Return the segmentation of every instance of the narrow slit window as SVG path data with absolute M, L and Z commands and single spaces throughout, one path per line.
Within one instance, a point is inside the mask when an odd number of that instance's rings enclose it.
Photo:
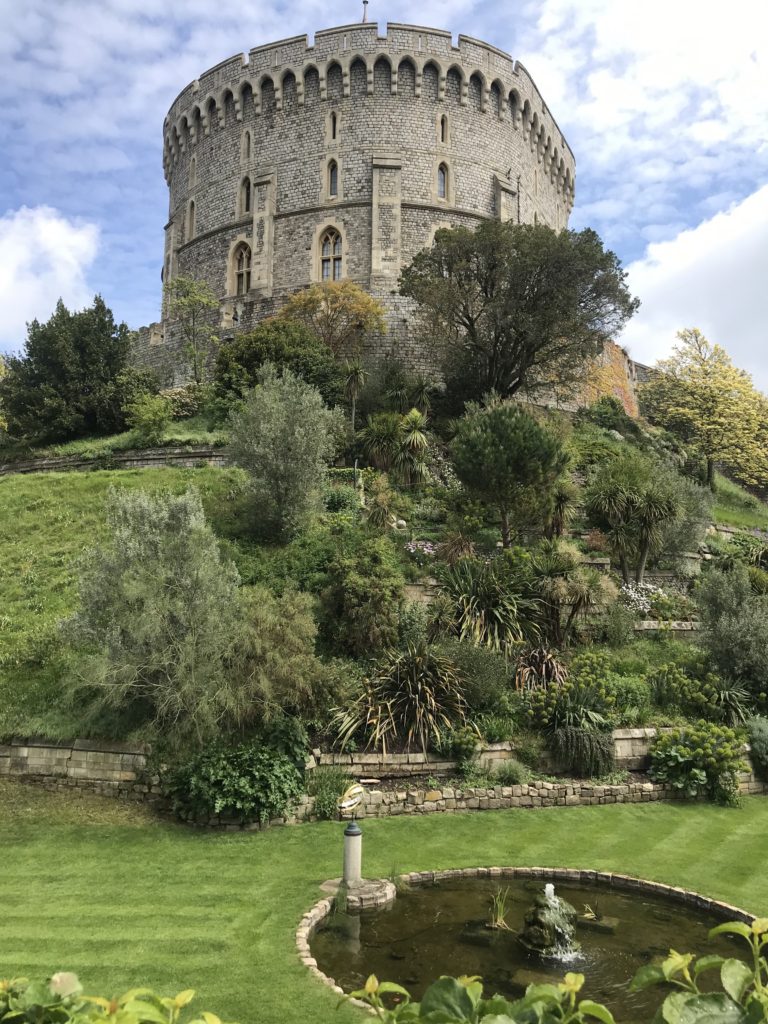
M 190 201 L 187 214 L 187 240 L 192 239 L 195 234 L 195 205 L 194 201 Z
M 437 192 L 438 198 L 443 199 L 447 198 L 447 169 L 445 165 L 441 164 L 438 169 L 437 182 Z
M 440 139 L 441 143 L 447 143 L 447 119 L 446 115 L 442 115 L 440 123 Z
M 337 137 L 337 116 L 336 112 L 332 112 L 330 126 L 331 124 L 331 139 L 336 141 Z
M 334 229 L 328 229 L 321 238 L 321 277 L 323 281 L 339 281 L 342 276 L 342 241 L 340 233 Z
M 331 161 L 328 167 L 328 191 L 330 197 L 338 197 L 338 166 L 335 161 Z
M 251 135 L 249 131 L 244 132 L 242 151 L 244 160 L 250 160 L 251 154 Z
M 251 212 L 252 194 L 250 178 L 246 177 L 243 180 L 241 187 L 241 213 L 246 214 Z

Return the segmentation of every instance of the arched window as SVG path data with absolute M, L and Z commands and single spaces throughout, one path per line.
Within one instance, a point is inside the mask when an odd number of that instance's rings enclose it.
M 197 157 L 193 156 L 190 162 L 189 175 L 189 186 L 193 188 L 196 184 L 197 170 L 196 162 L 196 158 Z
M 330 120 L 331 140 L 337 140 L 338 119 L 335 111 L 331 113 Z
M 329 228 L 323 234 L 320 241 L 321 269 L 321 277 L 323 281 L 339 281 L 342 276 L 342 241 L 340 233 L 335 228 Z
M 446 115 L 442 115 L 440 121 L 440 142 L 444 144 L 447 142 L 447 132 L 448 128 L 447 117 Z
M 242 159 L 247 162 L 251 157 L 251 132 L 246 130 L 243 135 L 242 146 Z
M 446 199 L 447 195 L 447 178 L 448 172 L 445 164 L 440 164 L 438 168 L 437 177 L 437 196 L 441 199 Z
M 246 214 L 251 212 L 251 204 L 252 194 L 250 178 L 246 177 L 242 180 L 240 195 L 240 210 L 241 214 Z
M 195 233 L 195 204 L 193 200 L 189 204 L 187 212 L 186 239 L 188 241 L 194 237 Z
M 330 197 L 334 198 L 338 196 L 338 166 L 335 161 L 331 161 L 328 166 L 328 192 Z
M 245 243 L 240 243 L 234 253 L 235 291 L 237 295 L 246 295 L 250 289 L 251 283 L 251 248 Z

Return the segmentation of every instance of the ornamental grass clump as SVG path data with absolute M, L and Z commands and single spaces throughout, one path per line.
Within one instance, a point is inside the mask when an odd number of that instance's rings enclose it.
M 730 806 L 738 805 L 738 773 L 747 769 L 743 757 L 743 736 L 731 728 L 706 722 L 702 720 L 658 736 L 650 750 L 651 764 L 650 775 L 656 781 L 668 784 L 691 799 L 704 795 L 715 802 Z

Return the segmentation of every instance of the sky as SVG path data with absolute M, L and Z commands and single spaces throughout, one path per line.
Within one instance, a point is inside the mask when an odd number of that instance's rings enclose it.
M 570 227 L 593 227 L 620 258 L 642 307 L 618 339 L 638 361 L 650 363 L 671 353 L 677 329 L 696 326 L 768 389 L 768 0 L 732 0 L 726 5 L 709 0 L 519 0 L 513 5 L 463 0 L 423 0 L 417 7 L 397 1 L 370 0 L 370 21 L 412 22 L 478 37 L 508 52 L 528 68 L 577 157 L 576 197 Z M 29 319 L 47 319 L 60 295 L 71 308 L 82 308 L 99 292 L 118 317 L 134 328 L 159 319 L 163 236 L 168 200 L 162 169 L 162 121 L 171 102 L 186 84 L 222 59 L 274 40 L 359 21 L 363 6 L 356 0 L 341 0 L 331 11 L 317 0 L 266 0 L 229 9 L 203 0 L 46 0 L 0 0 L 0 307 L 0 351 L 19 351 Z

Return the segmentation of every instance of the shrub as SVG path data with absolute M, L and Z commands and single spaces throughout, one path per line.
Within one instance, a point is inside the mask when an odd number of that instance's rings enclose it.
M 686 714 L 710 717 L 716 717 L 716 692 L 713 683 L 714 677 L 708 676 L 704 681 L 688 676 L 675 662 L 661 666 L 649 675 L 648 680 L 653 701 L 657 707 L 664 709 L 675 708 Z
M 181 420 L 191 418 L 201 413 L 207 406 L 211 399 L 211 386 L 191 382 L 186 384 L 165 389 L 160 392 L 161 396 L 168 401 L 172 420 Z
M 538 727 L 550 732 L 567 727 L 601 729 L 607 726 L 609 716 L 616 701 L 608 684 L 608 660 L 605 655 L 595 652 L 587 652 L 574 659 L 570 675 L 565 681 L 559 684 L 525 692 L 528 719 Z
M 83 988 L 76 974 L 69 972 L 57 972 L 44 981 L 30 981 L 26 978 L 0 979 L 0 1022 L 34 1021 L 38 1024 L 100 1024 L 119 1019 L 122 1024 L 157 1024 L 161 1018 L 165 1024 L 180 1024 L 184 1008 L 188 1006 L 195 994 L 190 988 L 173 997 L 162 997 L 146 987 L 131 989 L 123 995 L 110 999 L 83 995 Z M 218 1024 L 219 1018 L 210 1013 L 203 1012 L 189 1024 Z
M 326 489 L 323 499 L 325 510 L 330 513 L 338 513 L 357 514 L 360 509 L 360 499 L 354 486 L 333 486 Z
M 756 775 L 764 781 L 768 781 L 768 719 L 756 716 L 748 720 L 746 728 L 750 747 L 750 758 Z
M 327 473 L 327 464 L 335 448 L 335 435 L 341 422 L 341 414 L 326 408 L 319 392 L 286 369 L 280 378 L 274 366 L 267 364 L 259 373 L 259 386 L 249 393 L 242 407 L 231 415 L 228 454 L 233 463 L 245 469 L 249 476 L 252 501 L 252 526 L 255 532 L 268 536 L 284 537 L 296 532 L 318 508 Z
M 496 763 L 493 773 L 494 780 L 497 785 L 506 786 L 519 785 L 527 783 L 531 776 L 531 772 L 528 766 L 514 758 L 510 758 Z
M 438 573 L 439 591 L 450 605 L 449 631 L 461 640 L 508 654 L 518 644 L 535 635 L 535 627 L 533 623 L 534 603 L 524 595 L 500 559 L 489 562 L 465 559 L 452 566 L 443 567 Z
M 651 689 L 646 678 L 641 676 L 619 676 L 611 672 L 607 679 L 607 689 L 614 699 L 614 713 L 617 724 L 625 726 L 640 726 L 646 723 L 649 719 L 652 707 L 652 700 Z
M 518 760 L 526 766 L 534 770 L 539 770 L 545 754 L 546 746 L 544 739 L 540 733 L 524 730 L 515 735 L 513 743 L 513 750 Z
M 698 594 L 703 626 L 703 642 L 715 667 L 723 677 L 731 676 L 748 689 L 756 701 L 765 701 L 768 691 L 768 598 L 753 594 L 747 568 L 737 565 L 730 573 L 714 570 L 707 573 Z
M 499 743 L 508 741 L 515 735 L 517 727 L 516 719 L 510 714 L 494 714 L 490 713 L 481 715 L 475 719 L 477 727 L 487 743 Z
M 463 688 L 470 713 L 478 715 L 499 713 L 505 715 L 512 714 L 511 700 L 514 696 L 511 686 L 511 679 L 509 665 L 503 655 L 488 649 L 450 639 L 442 642 L 441 648 L 456 665 L 464 681 Z
M 349 534 L 343 541 L 342 549 L 327 567 L 327 585 L 322 595 L 322 631 L 326 643 L 338 652 L 365 658 L 375 657 L 382 649 L 397 646 L 400 608 L 402 604 L 404 579 L 391 544 L 386 538 Z
M 303 792 L 303 776 L 290 757 L 265 747 L 251 744 L 243 744 L 231 749 L 209 748 L 171 770 L 164 785 L 172 800 L 174 809 L 180 816 L 190 819 L 205 819 L 215 815 L 223 815 L 243 822 L 256 820 L 262 823 L 289 813 Z
M 614 751 L 611 733 L 601 732 L 594 729 L 575 726 L 564 726 L 552 730 L 550 744 L 554 757 L 563 770 L 581 778 L 601 777 L 608 774 L 614 768 Z
M 536 647 L 524 651 L 518 658 L 514 676 L 515 688 L 521 691 L 562 684 L 567 679 L 568 671 L 564 663 L 560 660 L 558 652 L 552 648 L 544 647 Z
M 425 752 L 431 744 L 444 742 L 445 733 L 466 721 L 466 702 L 462 691 L 461 678 L 453 662 L 432 646 L 425 644 L 415 646 L 409 644 L 404 652 L 391 651 L 365 684 L 357 700 L 347 709 L 340 709 L 336 716 L 336 724 L 342 749 L 356 736 L 362 736 L 368 745 L 386 752 L 387 746 L 399 740 L 408 750 L 414 742 Z
M 315 798 L 315 812 L 319 820 L 335 820 L 338 816 L 338 801 L 352 781 L 348 772 L 343 766 L 319 766 L 308 774 L 307 794 Z
M 140 443 L 151 445 L 158 444 L 162 439 L 163 435 L 171 420 L 171 404 L 168 399 L 160 395 L 145 394 L 138 397 L 127 409 L 127 423 L 134 431 Z
M 416 601 L 405 601 L 400 609 L 398 625 L 398 638 L 400 648 L 405 647 L 408 643 L 416 644 L 426 641 L 428 637 L 429 617 L 429 611 L 427 605 Z
M 716 725 L 702 721 L 658 736 L 650 748 L 651 765 L 650 774 L 653 779 L 668 784 L 692 798 L 704 793 L 717 802 L 734 805 L 738 798 L 738 772 L 745 768 L 742 756 L 742 742 L 737 732 L 725 726 Z
M 470 726 L 462 726 L 450 731 L 447 735 L 445 745 L 448 753 L 456 762 L 460 774 L 469 774 L 477 760 L 479 749 L 479 739 L 477 731 Z
M 613 603 L 603 617 L 601 623 L 602 638 L 609 646 L 616 649 L 624 646 L 630 642 L 634 635 L 635 614 L 629 608 L 619 603 Z

